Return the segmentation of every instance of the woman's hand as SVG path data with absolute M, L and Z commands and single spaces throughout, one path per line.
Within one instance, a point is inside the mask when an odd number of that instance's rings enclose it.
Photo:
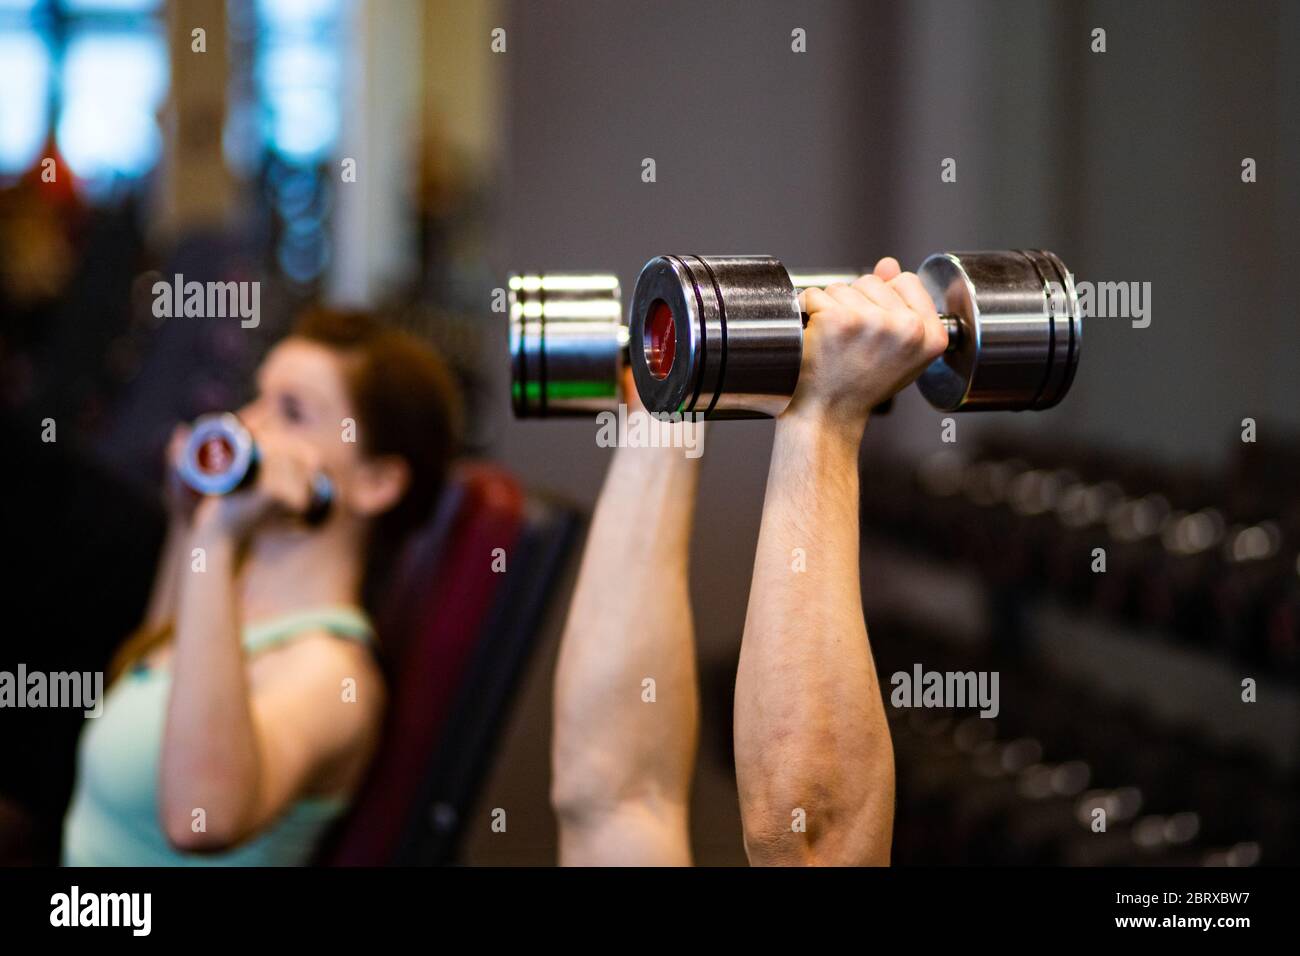
M 872 274 L 862 276 L 850 285 L 834 284 L 824 290 L 812 288 L 800 294 L 801 308 L 810 316 L 805 330 L 803 363 L 796 391 L 783 417 L 836 425 L 859 437 L 872 408 L 912 382 L 946 347 L 948 337 L 931 300 L 915 273 L 900 272 L 896 259 L 882 258 Z
M 244 540 L 263 522 L 305 514 L 312 502 L 313 479 L 320 469 L 319 456 L 310 444 L 288 436 L 263 434 L 256 436 L 258 451 L 257 475 L 252 486 L 226 495 L 206 497 L 197 508 L 195 526 L 207 532 L 215 532 L 237 540 Z
M 174 427 L 165 452 L 165 471 L 163 485 L 163 501 L 170 523 L 182 526 L 188 525 L 201 499 L 200 495 L 183 482 L 180 476 L 179 467 L 183 453 L 191 432 L 190 426 L 186 423 L 179 423 Z

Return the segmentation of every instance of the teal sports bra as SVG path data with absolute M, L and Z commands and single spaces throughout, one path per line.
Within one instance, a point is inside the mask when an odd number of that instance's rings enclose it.
M 342 797 L 308 797 L 299 800 L 259 835 L 225 852 L 196 854 L 179 851 L 169 843 L 160 825 L 157 804 L 159 761 L 170 680 L 168 668 L 139 665 L 114 683 L 105 699 L 101 716 L 87 720 L 78 745 L 76 782 L 63 833 L 63 864 L 69 866 L 292 866 L 309 864 L 325 831 L 348 808 L 349 800 Z M 366 615 L 353 607 L 332 607 L 295 613 L 245 627 L 241 641 L 246 657 L 309 632 L 323 630 L 341 638 L 370 643 L 374 633 Z

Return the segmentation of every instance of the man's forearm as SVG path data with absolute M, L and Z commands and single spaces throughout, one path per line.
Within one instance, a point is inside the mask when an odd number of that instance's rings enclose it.
M 737 772 L 747 849 L 752 862 L 887 863 L 891 837 L 894 781 L 892 748 L 863 618 L 859 575 L 858 452 L 860 433 L 794 419 L 780 419 L 777 426 L 737 679 L 735 725 Z
M 593 518 L 563 639 L 555 684 L 554 801 L 563 821 L 579 824 L 636 804 L 640 813 L 663 812 L 666 827 L 680 832 L 675 857 L 687 853 L 684 816 L 697 742 L 698 704 L 687 564 L 699 465 L 679 448 L 620 448 L 616 452 Z M 689 862 L 675 858 L 652 862 Z

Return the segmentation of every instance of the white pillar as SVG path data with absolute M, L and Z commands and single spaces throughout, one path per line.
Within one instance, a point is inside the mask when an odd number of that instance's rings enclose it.
M 410 279 L 417 267 L 414 202 L 421 105 L 422 3 L 386 0 L 352 0 L 345 15 L 341 117 L 341 131 L 332 169 L 337 200 L 333 217 L 333 255 L 326 296 L 335 305 L 373 306 L 390 289 Z M 346 158 L 356 161 L 356 182 L 341 182 L 342 162 Z

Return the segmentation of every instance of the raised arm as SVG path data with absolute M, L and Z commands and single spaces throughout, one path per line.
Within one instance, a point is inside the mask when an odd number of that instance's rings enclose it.
M 203 573 L 182 573 L 178 590 L 172 677 L 160 756 L 159 811 L 163 830 L 175 848 L 190 851 L 226 850 L 264 829 L 350 753 L 366 744 L 383 698 L 382 682 L 367 664 L 367 652 L 359 645 L 335 639 L 322 632 L 309 634 L 274 652 L 284 658 L 283 679 L 251 681 L 242 648 L 236 584 L 240 547 L 253 527 L 273 514 L 301 513 L 309 502 L 310 477 L 316 470 L 306 448 L 293 455 L 273 441 L 259 439 L 263 460 L 254 489 L 201 502 L 188 544 L 205 552 Z M 346 678 L 357 679 L 359 707 L 345 704 L 339 690 Z
M 189 426 L 181 424 L 174 428 L 166 450 L 163 499 L 167 514 L 167 529 L 142 627 L 146 631 L 153 631 L 174 623 L 181 569 L 188 564 L 190 525 L 197 497 L 183 486 L 176 474 L 176 465 L 189 433 Z
M 863 616 L 859 567 L 859 445 L 870 409 L 913 380 L 946 345 L 946 333 L 915 274 L 899 274 L 897 262 L 889 258 L 852 284 L 807 291 L 803 305 L 809 315 L 803 366 L 796 395 L 777 424 L 737 679 L 735 714 L 735 751 L 746 849 L 752 864 L 888 864 L 892 834 L 894 787 L 893 753 Z
M 595 509 L 562 642 L 555 684 L 552 800 L 559 819 L 561 865 L 689 865 L 688 802 L 698 735 L 698 693 L 687 572 L 699 463 L 680 447 L 619 447 L 615 454 Z M 642 413 L 628 375 L 624 387 L 635 413 Z

